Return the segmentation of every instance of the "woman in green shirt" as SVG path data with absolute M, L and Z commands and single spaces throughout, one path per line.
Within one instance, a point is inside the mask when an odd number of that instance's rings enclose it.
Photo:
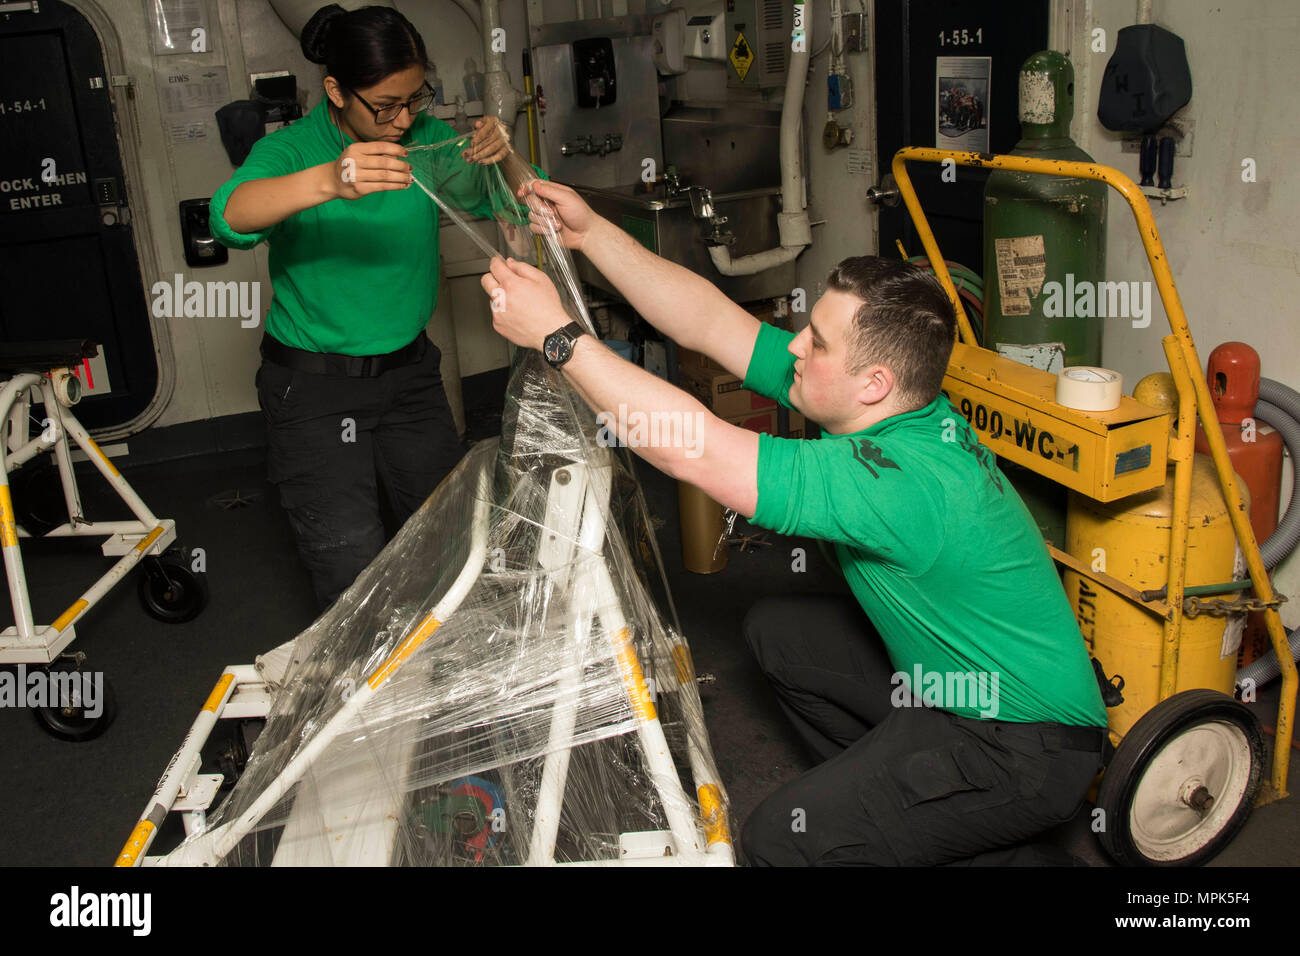
M 417 509 L 463 455 L 439 372 L 440 353 L 423 331 L 435 307 L 439 267 L 437 207 L 413 183 L 406 146 L 436 144 L 457 135 L 449 125 L 423 112 L 434 100 L 424 75 L 430 66 L 423 41 L 409 21 L 391 7 L 366 7 L 350 12 L 334 4 L 318 10 L 302 31 L 303 54 L 327 68 L 324 100 L 303 119 L 258 141 L 245 162 L 213 197 L 210 216 L 214 235 L 227 246 L 246 249 L 266 240 L 274 295 L 266 319 L 257 387 L 269 434 L 268 464 L 322 609 L 330 605 L 382 548 L 386 538 L 381 517 L 380 486 L 399 525 Z M 492 212 L 487 167 L 510 154 L 505 125 L 493 118 L 478 121 L 468 148 L 433 151 L 443 169 L 432 170 L 445 200 L 475 215 Z

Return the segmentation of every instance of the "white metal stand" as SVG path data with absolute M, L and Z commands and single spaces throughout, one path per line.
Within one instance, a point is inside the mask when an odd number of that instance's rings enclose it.
M 4 466 L 0 471 L 0 535 L 15 624 L 0 633 L 0 663 L 52 663 L 73 640 L 77 622 L 146 556 L 161 554 L 177 538 L 173 519 L 158 519 L 130 486 L 67 407 L 58 400 L 52 376 L 21 372 L 0 386 L 0 452 Z M 8 474 L 37 455 L 53 451 L 56 460 L 70 520 L 49 532 L 43 537 L 108 537 L 102 546 L 103 554 L 121 558 L 50 625 L 37 625 L 34 621 L 18 539 L 30 535 L 18 528 L 8 485 Z M 136 521 L 93 522 L 84 517 L 67 438 L 71 437 L 135 515 Z M 39 392 L 45 409 L 45 425 L 37 437 L 30 437 L 31 392 Z
M 732 865 L 734 856 L 719 784 L 693 742 L 705 733 L 702 721 L 688 729 L 689 754 L 701 812 L 697 821 L 677 773 L 603 551 L 611 497 L 609 458 L 598 468 L 575 463 L 554 470 L 551 480 L 537 563 L 556 578 L 554 593 L 567 593 L 572 662 L 557 677 L 560 691 L 552 715 L 540 793 L 527 863 L 552 866 L 577 718 L 577 691 L 585 650 L 597 636 L 611 643 L 654 787 L 669 826 L 667 833 L 622 834 L 623 859 L 585 864 Z M 146 859 L 153 865 L 215 865 L 240 843 L 265 815 L 298 782 L 340 732 L 354 720 L 404 662 L 464 601 L 485 565 L 491 484 L 489 468 L 484 468 L 477 491 L 469 557 L 454 584 L 361 687 L 290 762 L 245 814 L 184 844 L 169 856 Z M 265 683 L 252 667 L 232 667 L 224 674 L 176 755 L 117 862 L 119 866 L 139 865 L 167 811 L 174 808 L 179 794 L 198 788 L 197 755 L 217 720 L 238 696 L 241 683 L 265 701 Z M 375 834 L 353 832 L 331 862 L 370 864 L 391 861 L 397 807 L 376 812 L 368 805 L 362 821 L 349 815 L 354 831 L 383 827 L 386 850 L 377 861 Z M 680 685 L 695 681 L 684 645 L 672 648 L 673 670 Z M 319 822 L 319 799 L 303 812 Z M 295 826 L 292 813 L 285 834 Z M 345 793 L 352 783 L 339 785 Z

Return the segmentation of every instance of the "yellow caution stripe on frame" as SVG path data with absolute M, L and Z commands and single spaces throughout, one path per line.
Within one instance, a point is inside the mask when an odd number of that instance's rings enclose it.
M 440 622 L 430 615 L 384 662 L 367 681 L 372 690 L 377 690 L 408 657 L 433 633 L 440 627 Z
M 143 551 L 150 547 L 164 531 L 164 527 L 159 525 L 138 542 L 134 549 L 136 551 Z
M 155 828 L 153 823 L 147 820 L 142 820 L 136 826 L 115 863 L 115 867 L 133 867 L 136 861 L 147 846 L 151 834 Z
M 640 722 L 648 722 L 657 719 L 657 712 L 649 694 L 640 664 L 635 652 L 628 627 L 624 627 L 613 635 L 617 657 L 626 689 L 635 714 Z
M 712 784 L 705 784 L 698 789 L 701 822 L 704 828 L 708 846 L 718 843 L 731 844 L 727 815 L 719 786 Z
M 86 441 L 93 450 L 100 458 L 115 477 L 121 477 L 119 472 L 113 463 L 98 446 L 93 439 L 87 436 Z
M 226 672 L 218 681 L 200 712 L 209 712 L 216 713 L 225 695 L 227 689 L 234 680 L 234 675 Z
M 693 664 L 689 650 L 685 644 L 678 644 L 673 647 L 672 652 L 677 677 L 680 685 L 686 685 L 692 683 L 694 673 Z
M 0 485 L 0 546 L 7 547 L 13 547 L 18 545 L 18 538 L 14 513 L 9 485 L 7 483 Z
M 71 622 L 74 618 L 78 615 L 88 606 L 88 602 L 84 598 L 78 600 L 53 622 L 52 627 L 57 631 L 61 633 Z

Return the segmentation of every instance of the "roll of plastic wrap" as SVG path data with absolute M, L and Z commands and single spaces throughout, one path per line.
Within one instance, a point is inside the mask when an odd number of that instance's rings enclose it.
M 1119 407 L 1122 391 L 1122 376 L 1115 371 L 1097 367 L 1076 366 L 1064 368 L 1057 377 L 1056 400 L 1060 404 L 1073 409 L 1089 411 L 1108 411 Z

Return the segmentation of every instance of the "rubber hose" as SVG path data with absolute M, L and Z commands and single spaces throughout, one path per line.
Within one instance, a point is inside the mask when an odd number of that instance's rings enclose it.
M 1300 393 L 1275 380 L 1261 379 L 1259 399 L 1254 415 L 1277 430 L 1291 454 L 1294 468 L 1300 461 Z M 1300 481 L 1293 481 L 1292 499 L 1276 530 L 1261 547 L 1261 557 L 1266 567 L 1270 569 L 1292 552 L 1300 538 L 1300 506 L 1297 502 Z M 1281 674 L 1276 652 L 1271 647 L 1267 654 L 1241 669 L 1235 677 L 1238 687 L 1245 679 L 1253 680 L 1256 687 L 1263 687 Z M 1300 628 L 1287 631 L 1290 651 L 1294 659 L 1300 655 Z
M 1280 675 L 1280 666 L 1275 652 L 1271 648 L 1268 653 L 1238 671 L 1235 680 L 1238 688 L 1247 680 L 1253 681 L 1255 688 L 1263 687 L 1275 679 Z M 1287 631 L 1290 650 L 1293 660 L 1300 655 L 1300 628 Z
M 1262 378 L 1260 388 L 1260 398 L 1255 410 L 1256 417 L 1270 425 L 1279 432 L 1291 456 L 1294 474 L 1300 479 L 1300 469 L 1295 468 L 1300 461 L 1300 394 L 1276 381 Z M 1275 531 L 1261 546 L 1261 555 L 1266 568 L 1273 568 L 1294 551 L 1300 540 L 1300 482 L 1294 479 L 1291 500 Z

